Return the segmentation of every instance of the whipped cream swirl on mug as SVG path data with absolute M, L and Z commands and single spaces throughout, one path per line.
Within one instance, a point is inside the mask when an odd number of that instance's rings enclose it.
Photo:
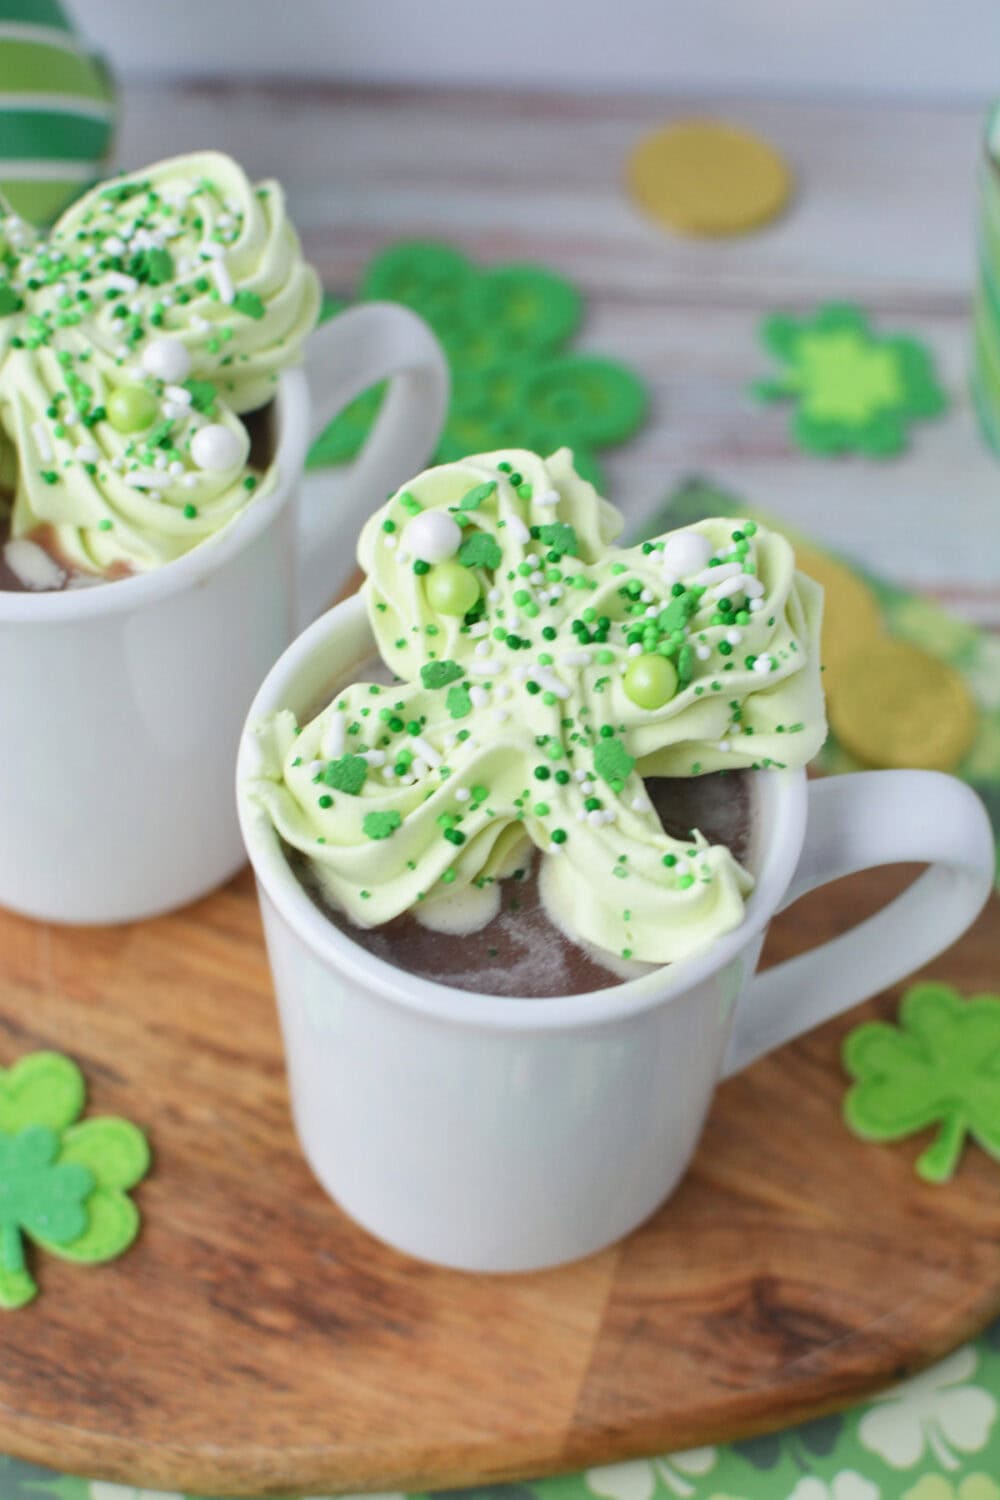
M 280 371 L 297 359 L 318 315 L 320 295 L 316 274 L 303 262 L 278 183 L 251 184 L 235 161 L 211 152 L 178 157 L 100 185 L 79 199 L 43 237 L 11 213 L 0 216 L 0 423 L 18 455 L 10 533 L 16 540 L 44 532 L 47 547 L 74 569 L 105 574 L 145 570 L 170 561 L 228 525 L 273 478 L 248 468 L 250 442 L 240 416 L 271 401 Z
M 751 522 L 711 519 L 626 550 L 611 545 L 621 519 L 575 471 L 565 449 L 545 460 L 525 451 L 486 454 L 426 471 L 398 492 L 364 527 L 358 553 L 368 578 L 362 589 L 379 652 L 398 684 L 357 683 L 337 692 L 325 710 L 302 728 L 286 710 L 256 728 L 261 763 L 251 788 L 287 844 L 305 854 L 329 898 L 361 926 L 379 925 L 410 909 L 436 925 L 449 907 L 474 897 L 483 923 L 494 913 L 494 883 L 540 850 L 542 894 L 551 918 L 570 936 L 625 959 L 667 963 L 705 946 L 740 922 L 752 879 L 725 847 L 711 845 L 698 833 L 681 842 L 664 832 L 643 785 L 644 776 L 693 776 L 719 769 L 801 766 L 815 754 L 826 734 L 818 659 L 822 591 L 797 570 L 786 539 Z

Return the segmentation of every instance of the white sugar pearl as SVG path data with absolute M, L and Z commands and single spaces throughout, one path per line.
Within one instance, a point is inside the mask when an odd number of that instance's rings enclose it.
M 181 382 L 190 374 L 191 362 L 187 348 L 180 339 L 165 337 L 153 340 L 142 352 L 142 365 L 145 372 L 153 377 L 172 384 Z
M 200 429 L 194 436 L 191 443 L 191 457 L 199 469 L 220 472 L 239 466 L 245 458 L 245 443 L 235 431 L 221 424 L 208 424 Z
M 462 539 L 461 529 L 457 523 L 447 512 L 438 510 L 426 510 L 411 519 L 407 525 L 404 533 L 407 547 L 412 555 L 434 565 L 454 556 L 458 550 Z
M 681 577 L 688 576 L 704 568 L 713 554 L 714 549 L 710 540 L 698 532 L 692 531 L 685 531 L 672 534 L 666 541 L 662 555 L 662 566 Z
M 696 656 L 700 660 L 708 660 L 711 655 L 711 650 L 706 644 L 701 644 L 695 647 Z

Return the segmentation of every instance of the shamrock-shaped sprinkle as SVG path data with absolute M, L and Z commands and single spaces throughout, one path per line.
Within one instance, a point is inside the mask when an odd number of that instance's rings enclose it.
M 37 1052 L 22 1059 L 10 1070 L 0 1070 L 0 1307 L 17 1308 L 31 1300 L 38 1289 L 25 1264 L 25 1239 L 64 1259 L 82 1263 L 104 1262 L 125 1250 L 138 1232 L 140 1216 L 126 1192 L 144 1176 L 149 1164 L 148 1146 L 140 1131 L 126 1121 L 106 1116 L 74 1124 L 83 1107 L 86 1092 L 80 1070 L 68 1059 L 56 1053 Z
M 599 486 L 602 481 L 597 450 L 626 441 L 644 422 L 648 404 L 645 390 L 633 371 L 613 360 L 566 349 L 583 316 L 582 298 L 574 286 L 549 269 L 532 265 L 504 265 L 480 269 L 447 244 L 413 242 L 394 245 L 380 252 L 366 267 L 360 290 L 361 299 L 401 301 L 422 316 L 437 335 L 448 357 L 452 380 L 452 403 L 436 456 L 439 462 L 455 461 L 469 452 L 491 448 L 512 440 L 538 451 L 551 451 L 564 444 L 573 448 L 577 471 Z M 378 413 L 384 391 L 382 387 L 364 394 L 333 422 L 310 451 L 310 466 L 346 461 L 358 451 Z
M 761 339 L 767 349 L 786 366 L 777 378 L 759 382 L 752 388 L 757 398 L 767 401 L 790 399 L 796 402 L 791 431 L 798 446 L 822 455 L 859 451 L 875 457 L 893 456 L 905 447 L 909 422 L 939 414 L 945 409 L 946 398 L 937 380 L 930 352 L 913 337 L 874 334 L 863 311 L 850 305 L 830 304 L 819 309 L 813 316 L 799 319 L 779 313 L 766 318 L 761 327 Z
M 252 186 L 235 162 L 214 152 L 172 159 L 94 189 L 68 209 L 45 237 L 10 212 L 0 214 L 0 411 L 7 465 L 16 471 L 12 535 L 21 540 L 48 526 L 60 558 L 81 571 L 135 570 L 171 560 L 222 527 L 245 506 L 259 483 L 241 415 L 271 400 L 280 371 L 295 359 L 318 314 L 319 292 L 315 274 L 303 265 L 277 183 Z
M 953 988 L 933 982 L 913 986 L 902 999 L 898 1027 L 880 1022 L 863 1023 L 847 1037 L 843 1053 L 845 1068 L 856 1081 L 844 1100 L 845 1121 L 856 1134 L 871 1141 L 893 1141 L 938 1124 L 938 1136 L 916 1161 L 916 1172 L 928 1182 L 946 1182 L 955 1172 L 967 1134 L 991 1155 L 1000 1160 L 1000 995 L 981 995 L 964 1002 Z
M 332 896 L 356 920 L 368 926 L 471 887 L 484 892 L 536 847 L 544 853 L 543 888 L 548 905 L 572 913 L 571 928 L 610 952 L 651 961 L 670 961 L 738 923 L 750 881 L 729 853 L 696 833 L 680 841 L 665 834 L 642 783 L 645 775 L 695 775 L 715 769 L 801 765 L 816 751 L 824 732 L 817 649 L 819 591 L 797 575 L 786 541 L 753 525 L 714 521 L 625 550 L 611 546 L 620 518 L 575 471 L 565 449 L 545 461 L 526 451 L 489 454 L 427 471 L 399 492 L 364 528 L 358 553 L 368 578 L 364 591 L 379 652 L 399 684 L 355 683 L 302 731 L 288 712 L 259 727 L 262 769 L 252 788 L 287 841 L 308 855 Z M 355 792 L 346 791 L 345 766 L 361 759 L 368 769 Z

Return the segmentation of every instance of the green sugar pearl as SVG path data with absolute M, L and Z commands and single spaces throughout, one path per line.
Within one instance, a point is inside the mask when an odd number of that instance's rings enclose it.
M 475 604 L 480 596 L 480 587 L 472 571 L 455 562 L 445 561 L 432 568 L 425 578 L 425 586 L 428 602 L 437 613 L 450 616 L 464 616 Z
M 159 406 L 156 397 L 141 386 L 123 385 L 113 390 L 108 397 L 106 405 L 107 417 L 113 427 L 122 434 L 147 429 L 159 415 Z
M 674 697 L 678 686 L 678 674 L 670 659 L 662 655 L 647 652 L 631 659 L 623 678 L 624 691 L 631 701 L 641 708 L 652 711 L 662 707 Z

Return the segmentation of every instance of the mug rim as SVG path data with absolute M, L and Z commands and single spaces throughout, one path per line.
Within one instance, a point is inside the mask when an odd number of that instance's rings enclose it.
M 259 888 L 289 928 L 332 975 L 344 975 L 398 1007 L 447 1024 L 487 1032 L 560 1032 L 621 1021 L 668 1003 L 724 967 L 761 933 L 780 905 L 799 860 L 806 828 L 807 784 L 804 769 L 756 771 L 769 787 L 768 830 L 759 871 L 741 923 L 703 950 L 619 984 L 579 994 L 553 997 L 500 996 L 459 989 L 413 975 L 366 951 L 319 910 L 292 871 L 271 820 L 243 791 L 257 753 L 250 729 L 264 716 L 288 705 L 290 687 L 304 664 L 320 653 L 327 655 L 338 633 L 362 623 L 370 632 L 360 591 L 327 611 L 292 642 L 267 674 L 251 706 L 240 739 L 236 770 L 236 792 L 240 829 Z
M 273 462 L 276 478 L 275 487 L 258 501 L 252 502 L 219 532 L 203 540 L 184 555 L 155 568 L 98 587 L 56 591 L 24 591 L 0 590 L 0 626 L 8 622 L 58 624 L 127 612 L 160 601 L 200 583 L 252 543 L 286 503 L 302 471 L 308 446 L 309 394 L 304 368 L 297 366 L 281 373 L 274 399 L 277 439 Z

